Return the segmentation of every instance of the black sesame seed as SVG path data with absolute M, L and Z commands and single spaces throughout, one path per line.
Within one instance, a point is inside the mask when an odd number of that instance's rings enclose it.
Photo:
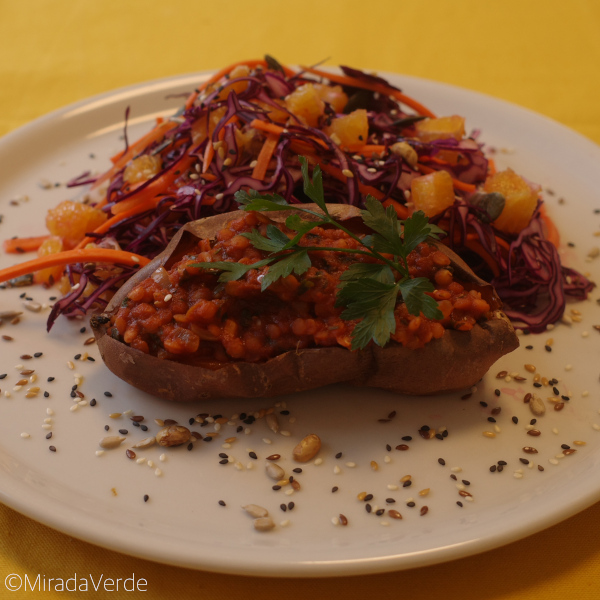
M 50 396 L 49 392 L 45 391 L 44 390 L 44 394 L 43 394 L 45 398 L 48 398 Z
M 298 467 L 296 468 L 294 468 L 293 471 L 295 473 L 302 473 L 302 468 Z
M 514 416 L 512 418 L 512 422 L 516 424 L 518 424 L 518 417 Z
M 45 437 L 47 438 L 45 439 L 51 439 L 53 434 L 53 432 L 49 432 Z
M 132 425 L 135 427 L 139 427 L 141 426 L 139 422 L 133 421 L 132 420 Z
M 542 384 L 538 382 L 535 382 L 533 383 L 534 387 L 538 388 L 542 387 Z
M 227 459 L 223 459 L 219 461 L 219 464 L 225 465 L 223 464 L 228 464 L 229 460 Z
M 371 513 L 372 509 L 372 507 L 368 502 L 365 506 L 365 509 L 367 513 Z
M 337 492 L 339 488 L 337 487 L 339 486 L 334 486 L 331 491 L 333 492 L 331 493 L 333 493 Z
M 452 479 L 455 481 L 457 480 L 457 478 L 455 474 L 451 474 L 450 477 Z
M 499 465 L 497 469 L 498 472 L 502 472 L 504 467 L 501 465 Z
M 535 425 L 537 421 L 538 420 L 534 418 L 530 420 L 530 425 Z
M 442 433 L 442 437 L 444 438 L 448 437 L 449 433 L 449 431 L 448 430 L 444 430 Z
M 195 423 L 195 419 L 190 417 L 188 421 L 189 425 L 193 425 Z
M 552 351 L 552 347 L 549 345 L 544 345 L 545 349 L 547 352 L 551 352 Z
M 436 435 L 435 433 L 435 438 L 441 440 L 445 439 L 444 438 L 444 436 L 442 434 L 438 433 Z
M 244 428 L 242 427 L 244 426 L 239 426 L 236 428 L 236 432 L 238 433 L 242 432 Z
M 143 425 L 140 425 L 141 430 L 145 432 L 148 431 L 148 427 L 147 426 L 142 424 Z
M 283 415 L 289 415 L 290 413 L 290 411 L 288 410 L 284 410 L 280 411 L 280 414 Z
M 226 505 L 225 501 L 221 500 L 219 500 L 218 503 L 220 506 L 226 506 Z
M 110 428 L 109 425 L 105 425 L 104 427 L 105 431 L 109 431 Z
M 497 468 L 496 465 L 492 465 L 492 467 L 491 465 L 489 469 L 490 471 L 491 472 L 495 472 Z
M 284 512 L 288 511 L 287 510 L 287 505 L 285 503 L 281 503 L 283 504 L 280 504 L 280 509 Z
M 463 484 L 467 486 L 471 485 L 471 482 L 467 480 L 461 480 Z
M 147 494 L 143 496 L 143 498 L 144 502 L 148 502 L 149 498 L 149 494 L 148 496 Z
M 382 516 L 384 514 L 385 510 L 386 509 L 379 509 L 374 513 L 378 516 Z
M 396 502 L 394 498 L 386 498 L 386 503 L 388 504 L 392 504 Z
M 483 401 L 480 401 L 480 405 L 483 407 L 487 407 L 488 406 L 487 402 Z
M 104 394 L 104 396 L 108 397 L 112 397 L 112 393 L 107 391 L 105 391 Z
M 373 494 L 367 494 L 363 500 L 366 502 L 367 502 L 373 499 Z
M 412 436 L 405 436 L 401 438 L 403 441 L 410 441 L 412 440 Z
M 214 438 L 210 436 L 208 436 L 203 439 L 204 442 L 211 442 Z
M 338 459 L 342 457 L 342 452 L 338 452 L 335 456 L 336 459 Z
M 80 333 L 84 333 L 86 332 L 86 328 L 85 326 L 81 328 L 80 329 Z
M 490 417 L 487 418 L 488 421 L 494 423 L 496 422 L 496 419 L 495 418 L 490 416 Z
M 295 508 L 295 503 L 293 502 L 289 502 L 288 505 L 288 510 L 293 510 L 294 506 Z
M 51 382 L 55 380 L 55 377 L 48 377 L 47 380 L 49 382 Z
M 42 356 L 44 354 L 41 352 L 37 352 L 32 355 L 36 358 L 38 358 Z
M 411 501 L 409 503 L 408 501 L 406 505 L 409 507 L 413 507 L 415 506 L 415 502 Z
M 255 452 L 251 451 L 249 453 L 249 457 L 256 460 L 257 458 L 257 456 Z
M 507 462 L 503 460 L 499 460 L 497 464 L 503 466 L 507 465 Z
M 410 487 L 412 484 L 412 480 L 408 480 L 404 482 L 403 483 L 403 487 Z
M 127 435 L 129 433 L 127 429 L 119 429 L 119 433 L 123 435 Z
M 272 488 L 275 491 L 277 491 L 281 489 L 281 485 L 273 485 Z
M 7 377 L 7 375 L 5 372 L 4 374 L 0 374 L 0 380 L 1 380 Z
M 444 459 L 439 457 L 438 462 L 440 465 L 445 466 L 446 463 Z
M 559 390 L 557 389 L 559 388 L 553 387 L 553 392 L 555 396 L 559 396 L 560 394 Z
M 565 401 L 569 401 L 570 399 L 570 397 L 565 395 L 561 395 L 561 399 Z
M 242 413 L 239 415 L 239 419 L 242 420 L 243 420 L 247 418 L 247 414 L 246 413 Z
M 387 451 L 391 451 L 392 449 L 391 445 L 387 444 L 386 445 L 386 449 Z
M 561 448 L 564 449 L 570 449 L 570 446 L 567 444 L 561 444 Z
M 225 453 L 219 453 L 218 457 L 219 456 L 221 458 L 228 458 L 228 455 Z
M 495 391 L 494 392 L 496 396 L 500 396 L 501 394 L 501 393 L 499 389 L 495 389 Z
M 431 428 L 427 425 L 423 425 L 422 427 L 421 425 L 420 431 L 429 431 L 430 429 Z
M 74 360 L 78 360 L 80 359 L 82 355 L 81 354 L 77 354 L 74 356 Z
M 459 501 L 457 501 L 456 504 L 460 507 L 462 508 L 463 507 L 463 503 Z
M 49 445 L 49 450 L 52 452 L 56 452 L 56 447 L 52 445 L 50 447 Z
M 520 462 L 526 465 L 530 464 L 529 463 L 529 460 L 525 458 L 519 458 Z

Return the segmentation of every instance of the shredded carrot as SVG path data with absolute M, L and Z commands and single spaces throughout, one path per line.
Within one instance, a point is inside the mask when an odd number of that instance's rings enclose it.
M 377 154 L 381 154 L 385 152 L 387 146 L 381 145 L 363 145 L 356 153 L 364 156 L 368 155 Z
M 255 68 L 259 66 L 267 67 L 267 62 L 263 59 L 252 59 L 234 63 L 222 69 L 216 73 L 205 82 L 198 87 L 188 98 L 185 106 L 186 110 L 191 108 L 200 93 L 209 86 L 217 82 L 232 71 L 235 68 L 239 66 L 246 66 L 250 68 Z M 293 70 L 283 66 L 284 71 L 287 77 L 291 77 L 296 74 Z
M 279 135 L 285 132 L 285 128 L 269 122 L 258 119 L 254 119 L 254 120 L 250 122 L 250 127 L 269 133 L 273 133 Z
M 9 267 L 0 270 L 0 283 L 11 279 L 47 268 L 62 265 L 93 262 L 114 263 L 133 266 L 137 265 L 144 266 L 150 262 L 149 258 L 126 251 L 101 248 L 92 248 L 88 249 L 82 249 L 70 250 L 44 256 Z
M 126 165 L 129 160 L 135 156 L 135 154 L 142 150 L 150 144 L 161 139 L 169 130 L 177 126 L 178 123 L 171 121 L 167 121 L 160 124 L 129 147 L 127 151 L 113 157 L 115 160 L 112 168 L 111 168 L 99 177 L 96 180 L 92 185 L 92 189 L 97 187 L 114 176 L 120 170 Z
M 197 157 L 187 155 L 178 162 L 173 169 L 164 174 L 139 192 L 124 200 L 113 205 L 110 211 L 115 215 L 122 213 L 136 206 L 141 205 L 153 199 L 160 193 L 162 193 L 172 185 L 175 180 L 185 172 Z
M 452 177 L 453 184 L 455 188 L 463 191 L 471 193 L 476 191 L 476 186 L 471 184 L 464 183 Z M 419 163 L 417 165 L 417 169 L 423 173 L 427 174 L 431 173 L 435 171 L 435 169 Z
M 486 263 L 489 267 L 493 273 L 495 277 L 499 276 L 500 272 L 497 264 L 493 257 L 486 251 L 479 241 L 472 239 L 467 239 L 470 237 L 468 235 L 464 243 L 465 247 L 471 250 L 481 257 Z
M 542 220 L 546 230 L 547 238 L 557 249 L 560 243 L 560 235 L 558 230 L 556 226 L 552 220 L 547 213 L 545 204 L 542 204 L 540 208 L 540 216 Z
M 389 198 L 381 203 L 386 208 L 391 205 L 395 210 L 397 214 L 400 219 L 404 219 L 408 218 L 409 214 L 407 208 L 392 198 Z
M 218 136 L 218 140 L 221 141 L 223 140 L 226 132 L 225 127 L 226 126 L 230 124 L 239 124 L 239 118 L 235 115 L 233 115 L 224 125 L 219 131 Z
M 206 145 L 204 153 L 203 162 L 202 172 L 203 174 L 207 172 L 214 157 L 214 149 L 212 139 L 209 138 Z
M 270 162 L 274 152 L 279 142 L 280 136 L 273 133 L 268 133 L 265 141 L 258 156 L 257 161 L 252 174 L 252 177 L 259 180 L 263 180 L 266 174 Z
M 32 237 L 7 239 L 3 243 L 3 248 L 6 253 L 22 253 L 36 251 L 42 244 L 45 241 L 51 236 L 49 235 Z
M 309 67 L 301 67 L 302 70 L 327 79 L 338 84 L 346 86 L 365 89 L 394 97 L 399 101 L 413 109 L 421 115 L 426 116 L 431 118 L 435 118 L 435 114 L 415 100 L 399 91 L 381 84 L 376 83 L 372 83 L 351 77 L 343 75 L 332 73 Z
M 496 167 L 495 162 L 492 158 L 488 159 L 488 176 L 494 175 L 497 171 Z

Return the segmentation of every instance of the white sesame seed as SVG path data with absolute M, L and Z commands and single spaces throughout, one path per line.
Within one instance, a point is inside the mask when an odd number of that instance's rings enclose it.
M 234 466 L 235 469 L 239 471 L 243 470 L 244 467 L 243 466 L 241 462 L 237 461 L 235 461 Z
M 169 302 L 172 298 L 173 297 L 172 294 L 167 294 L 163 299 L 164 302 Z
M 153 468 L 154 468 L 155 465 L 153 461 L 152 460 L 148 460 L 147 463 L 148 467 Z
M 345 463 L 348 468 L 355 468 L 357 466 L 355 462 L 347 462 Z
M 284 492 L 286 494 L 284 495 L 290 496 L 294 493 L 294 489 L 292 487 Z
M 469 502 L 474 502 L 474 497 L 472 496 L 468 496 L 464 498 L 466 499 L 465 500 Z
M 230 443 L 225 443 L 221 445 L 222 448 L 227 449 L 231 448 L 232 447 Z
M 494 429 L 496 433 L 500 433 L 501 432 L 501 428 L 496 424 L 494 425 Z
M 559 461 L 558 460 L 554 458 L 550 458 L 549 461 L 550 463 L 554 465 L 558 465 L 559 463 Z
M 146 458 L 145 457 L 141 457 L 137 459 L 136 458 L 136 463 L 139 464 L 144 464 L 146 462 Z
M 316 458 L 313 464 L 317 466 L 321 465 L 323 463 L 323 459 L 321 458 Z
M 571 364 L 567 364 L 566 366 L 565 364 L 565 371 L 570 371 L 572 370 L 572 366 Z
M 162 462 L 165 462 L 167 459 L 167 455 L 164 453 L 163 453 L 159 456 L 159 460 Z
M 223 193 L 219 193 L 215 195 L 215 199 L 218 201 L 219 201 L 223 199 L 224 195 Z
M 26 432 L 23 432 L 20 434 L 21 438 L 28 439 L 26 438 L 30 438 L 30 434 Z
M 71 361 L 67 361 L 67 367 L 72 370 L 75 368 L 74 363 Z
M 378 170 L 372 167 L 369 168 L 367 168 L 367 171 L 371 173 L 376 173 L 377 171 Z
M 387 521 L 380 521 L 380 525 L 383 526 L 389 526 L 389 522 Z
M 338 517 L 332 517 L 331 520 L 332 524 L 335 526 L 339 525 L 340 522 Z
M 162 475 L 162 470 L 160 468 L 156 468 L 154 472 L 155 476 L 159 477 L 160 476 Z
M 296 417 L 290 417 L 289 422 L 291 424 L 295 423 L 296 421 Z
M 455 473 L 462 472 L 462 468 L 460 467 L 452 467 L 451 470 L 451 472 Z
M 394 484 L 388 484 L 387 487 L 388 490 L 398 490 L 399 488 L 399 486 Z
M 558 428 L 554 427 L 553 429 L 552 427 L 552 431 L 553 433 L 558 435 L 559 431 Z
M 588 331 L 584 331 L 581 333 L 581 337 L 585 338 L 589 337 L 589 333 Z
M 527 466 L 529 469 L 533 469 L 535 465 L 534 465 L 533 461 L 530 461 Z
M 20 370 L 24 368 L 24 365 L 22 364 L 18 364 L 13 367 L 17 370 Z
M 219 423 L 215 423 L 214 426 L 214 431 L 219 431 L 221 428 L 221 424 Z
M 349 178 L 353 178 L 354 176 L 353 172 L 351 170 L 347 169 L 343 169 L 342 173 L 345 177 Z
M 17 385 L 12 388 L 14 392 L 15 391 L 16 392 L 21 390 L 23 386 L 21 385 Z
M 51 430 L 52 429 L 52 425 L 48 423 L 44 423 L 42 426 L 42 429 L 49 430 Z
M 597 431 L 600 431 L 600 425 L 597 424 L 597 423 L 593 423 L 595 424 L 592 424 L 592 428 Z
M 49 424 L 53 422 L 54 421 L 50 418 L 45 418 L 44 420 L 44 424 L 45 423 Z
M 286 527 L 290 524 L 290 520 L 288 519 L 287 519 L 280 522 L 280 526 L 285 527 Z
M 132 262 L 139 263 L 139 258 L 137 256 L 133 255 L 130 256 L 130 257 L 132 261 Z
M 75 412 L 79 407 L 79 405 L 77 404 L 73 404 L 70 408 L 69 410 L 72 412 Z
M 230 166 L 233 162 L 232 158 L 230 156 L 223 161 L 223 165 L 226 166 Z
M 269 445 L 272 444 L 272 440 L 268 438 L 262 438 L 262 440 L 264 443 Z
M 96 452 L 95 450 L 95 455 L 99 457 L 103 455 L 106 452 L 103 450 L 97 450 Z
M 287 430 L 282 430 L 279 432 L 282 436 L 289 437 L 291 436 L 291 432 Z
M 564 458 L 565 455 L 562 453 L 558 453 L 560 454 L 556 454 L 555 457 L 556 459 L 560 459 Z
M 463 490 L 465 489 L 465 485 L 461 483 L 456 483 L 456 488 L 459 490 Z
M 251 428 L 248 427 L 244 429 L 245 436 L 246 435 L 250 435 L 252 431 Z
M 246 466 L 247 469 L 251 469 L 253 468 L 253 464 L 252 462 L 248 462 Z
M 391 463 L 391 457 L 389 455 L 385 455 L 387 456 L 384 456 L 384 463 Z
M 335 465 L 333 469 L 333 473 L 336 474 L 342 473 L 341 472 L 341 470 L 339 466 L 337 465 Z
M 589 391 L 585 390 L 583 391 L 582 391 L 581 395 L 582 397 L 586 397 L 589 396 Z
M 6 398 L 10 398 L 11 397 L 11 393 L 7 390 L 4 391 L 4 395 Z
M 88 405 L 88 404 L 87 400 L 82 400 L 84 399 L 78 401 L 78 403 L 79 406 L 84 406 Z
M 253 160 L 250 164 L 249 166 L 252 168 L 256 167 L 257 163 L 257 160 Z
M 74 290 L 75 290 L 79 289 L 80 285 L 81 284 L 77 283 L 73 285 L 71 289 Z

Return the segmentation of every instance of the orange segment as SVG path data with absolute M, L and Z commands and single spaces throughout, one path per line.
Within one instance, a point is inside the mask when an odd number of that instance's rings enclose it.
M 465 119 L 462 117 L 454 115 L 455 116 L 425 119 L 416 123 L 415 126 L 417 137 L 423 141 L 427 142 L 439 139 L 446 139 L 453 138 L 460 141 L 465 135 Z
M 338 144 L 341 148 L 348 149 L 360 148 L 366 143 L 368 136 L 368 124 L 367 111 L 364 109 L 358 109 L 349 114 L 333 119 L 330 126 L 325 128 L 325 132 L 330 135 L 333 141 Z
M 454 203 L 454 191 L 452 178 L 447 171 L 440 170 L 413 179 L 411 183 L 411 200 L 416 211 L 422 210 L 428 217 L 432 217 L 444 211 Z

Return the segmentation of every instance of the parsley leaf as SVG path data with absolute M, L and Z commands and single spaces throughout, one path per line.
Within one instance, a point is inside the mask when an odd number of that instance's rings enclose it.
M 422 312 L 427 318 L 436 319 L 442 319 L 443 315 L 438 306 L 437 301 L 425 293 L 434 291 L 434 286 L 427 278 L 422 278 L 407 279 L 402 281 L 398 284 L 404 301 L 410 314 L 418 316 Z
M 287 249 L 297 245 L 302 237 L 316 227 L 329 223 L 329 221 L 317 220 L 319 221 L 305 221 L 297 214 L 292 214 L 286 220 L 286 226 L 290 229 L 297 232 L 297 235 L 291 239 L 285 249 Z
M 347 282 L 364 278 L 369 278 L 387 284 L 392 284 L 395 282 L 393 272 L 389 266 L 375 263 L 353 263 L 346 271 L 341 274 L 340 279 L 341 282 L 339 287 L 343 287 Z
M 380 201 L 369 195 L 365 201 L 366 210 L 360 212 L 365 224 L 375 232 L 368 241 L 368 245 L 378 252 L 392 254 L 398 256 L 403 256 L 404 243 L 400 237 L 397 216 L 395 211 L 391 205 L 386 210 Z
M 218 279 L 219 282 L 225 282 L 237 280 L 244 276 L 250 269 L 258 269 L 271 263 L 276 257 L 269 257 L 267 258 L 252 264 L 247 265 L 235 262 L 219 261 L 204 263 L 193 263 L 189 266 L 210 270 L 220 270 L 222 272 Z
M 412 216 L 404 221 L 403 237 L 404 245 L 404 257 L 408 256 L 418 245 L 423 242 L 432 234 L 434 226 L 437 234 L 441 231 L 438 227 L 430 224 L 425 213 L 421 211 L 417 211 L 412 214 Z
M 385 346 L 396 327 L 394 313 L 399 287 L 394 283 L 390 284 L 368 278 L 349 281 L 338 293 L 336 300 L 336 306 L 345 305 L 347 309 L 342 312 L 341 317 L 346 320 L 361 319 L 354 329 L 352 343 L 352 349 L 362 349 L 372 340 L 379 346 Z
M 303 189 L 305 194 L 322 209 L 327 216 L 329 213 L 325 202 L 322 179 L 322 173 L 319 165 L 315 165 L 313 169 L 313 177 L 311 181 L 308 171 L 308 160 L 303 156 L 299 156 L 299 160 L 301 164 L 301 169 L 304 185 Z
M 253 246 L 258 249 L 273 253 L 278 252 L 286 248 L 290 240 L 283 232 L 274 225 L 270 224 L 267 227 L 267 237 L 263 236 L 260 232 L 254 229 L 249 233 L 242 233 L 240 235 L 249 239 Z
M 300 250 L 286 255 L 277 262 L 270 266 L 261 283 L 261 291 L 265 291 L 271 284 L 280 278 L 289 276 L 293 272 L 300 276 L 307 271 L 311 265 L 311 261 L 306 250 Z
M 295 208 L 287 202 L 283 197 L 277 194 L 262 194 L 252 189 L 248 191 L 240 190 L 235 193 L 234 198 L 239 205 L 240 209 L 248 211 L 273 211 L 292 210 Z

